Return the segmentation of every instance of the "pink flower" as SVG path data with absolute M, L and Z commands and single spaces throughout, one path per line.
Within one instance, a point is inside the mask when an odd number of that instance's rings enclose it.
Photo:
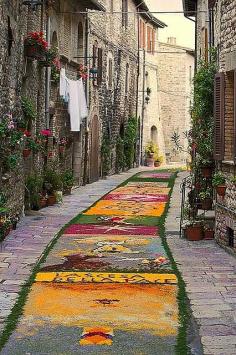
M 52 135 L 52 133 L 50 129 L 47 129 L 43 130 L 39 133 L 42 133 L 40 134 L 46 137 L 51 137 Z

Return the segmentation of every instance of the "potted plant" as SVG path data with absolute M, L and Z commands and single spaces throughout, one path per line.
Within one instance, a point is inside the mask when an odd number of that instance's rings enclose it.
M 63 188 L 63 192 L 66 196 L 67 195 L 71 194 L 71 191 L 74 184 L 74 180 L 73 171 L 71 170 L 66 170 L 62 175 Z
M 158 149 L 156 144 L 155 144 L 151 141 L 149 141 L 146 146 L 145 149 L 146 158 L 146 162 L 148 167 L 154 167 L 155 157 L 155 153 L 157 158 L 158 153 Z
M 43 187 L 43 179 L 39 174 L 35 173 L 31 174 L 33 175 L 28 176 L 25 186 L 26 186 L 26 192 L 25 190 L 26 198 L 26 208 L 29 208 L 34 210 L 38 210 L 41 208 L 40 199 L 41 194 Z
M 201 173 L 203 177 L 208 178 L 210 178 L 212 176 L 213 170 L 213 164 L 212 160 L 208 159 L 199 158 L 201 159 L 199 161 Z
M 155 167 L 158 167 L 162 164 L 163 160 L 163 156 L 158 155 L 157 157 L 154 156 L 155 159 L 154 164 Z
M 202 209 L 205 210 L 211 210 L 212 208 L 212 202 L 213 204 L 212 195 L 212 190 L 210 188 L 206 188 L 208 189 L 202 191 L 199 193 L 199 197 L 202 203 Z
M 189 220 L 187 224 L 185 226 L 185 234 L 186 238 L 190 241 L 198 241 L 203 239 L 203 228 L 202 223 L 201 221 L 197 221 L 192 219 L 193 220 Z
M 39 61 L 40 64 L 45 67 L 51 67 L 58 56 L 58 49 L 54 47 L 52 47 L 46 51 L 44 59 Z
M 219 196 L 223 197 L 225 196 L 226 188 L 226 179 L 222 172 L 216 172 L 213 177 L 212 182 L 213 187 L 215 187 L 216 191 Z
M 24 52 L 25 56 L 31 58 L 31 59 L 42 60 L 40 61 L 45 60 L 46 54 L 48 51 L 48 44 L 44 37 L 44 33 L 42 32 L 30 32 L 25 39 L 24 44 Z
M 214 239 L 214 233 L 215 235 L 214 229 L 209 226 L 205 226 L 204 229 L 204 239 L 206 240 L 210 240 Z
M 48 193 L 48 205 L 52 205 L 56 203 L 57 202 L 61 202 L 62 198 L 62 189 L 63 185 L 62 183 L 62 179 L 59 173 L 56 172 L 58 171 L 51 169 L 46 169 L 45 173 L 44 174 L 44 185 Z

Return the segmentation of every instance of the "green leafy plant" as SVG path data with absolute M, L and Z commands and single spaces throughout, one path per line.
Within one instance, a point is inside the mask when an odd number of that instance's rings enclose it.
M 40 195 L 43 189 L 43 177 L 40 175 L 36 173 L 34 173 L 31 175 L 27 177 L 25 185 L 26 187 L 26 204 L 27 208 L 28 206 L 33 209 L 39 209 L 40 207 Z
M 212 181 L 212 185 L 215 187 L 222 185 L 225 185 L 226 179 L 224 175 L 222 175 L 224 174 L 220 172 L 216 172 L 213 177 Z
M 63 186 L 62 178 L 60 174 L 55 170 L 51 169 L 46 169 L 44 173 L 44 184 L 48 192 L 52 193 L 55 191 L 57 191 L 62 190 Z
M 125 163 L 126 167 L 130 169 L 133 166 L 135 154 L 135 145 L 137 138 L 137 118 L 134 116 L 130 116 L 128 119 L 127 126 L 126 124 L 124 135 L 124 153 Z
M 234 184 L 235 186 L 236 184 L 236 176 L 232 177 L 231 176 L 230 182 Z
M 158 147 L 153 141 L 149 141 L 146 146 L 145 149 L 145 153 L 147 157 L 153 157 L 154 161 L 162 162 L 163 161 L 163 157 L 159 155 L 159 149 Z
M 34 121 L 35 121 L 36 117 L 37 117 L 37 113 L 34 105 L 32 101 L 32 100 L 25 96 L 21 98 L 21 105 L 24 117 L 23 123 L 26 124 L 26 128 L 28 124 L 28 123 Z M 24 126 L 23 128 L 25 128 Z
M 124 147 L 124 143 L 123 139 L 119 136 L 117 139 L 116 146 L 116 171 L 119 172 L 124 169 L 125 165 L 125 160 Z
M 33 139 L 30 137 L 26 137 L 25 144 L 25 148 L 28 149 L 32 150 L 35 153 L 40 151 L 41 149 L 42 151 L 42 146 Z
M 66 170 L 61 176 L 63 187 L 65 189 L 69 189 L 73 187 L 75 179 L 74 180 L 73 171 L 71 170 Z
M 202 201 L 203 200 L 207 199 L 212 198 L 212 190 L 209 188 L 205 190 L 203 190 L 199 193 L 199 197 Z
M 14 153 L 16 154 L 11 154 L 6 157 L 3 164 L 6 170 L 9 171 L 15 170 L 18 166 L 19 164 L 19 160 L 20 162 L 21 157 L 19 153 Z
M 111 147 L 110 140 L 108 136 L 109 135 L 104 135 L 102 141 L 101 150 L 102 168 L 102 172 L 103 176 L 109 175 L 108 174 L 111 167 Z

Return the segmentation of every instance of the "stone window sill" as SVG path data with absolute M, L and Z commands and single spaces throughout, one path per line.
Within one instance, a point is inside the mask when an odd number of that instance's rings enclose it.
M 234 161 L 230 160 L 223 160 L 222 163 L 224 164 L 233 166 L 236 165 Z

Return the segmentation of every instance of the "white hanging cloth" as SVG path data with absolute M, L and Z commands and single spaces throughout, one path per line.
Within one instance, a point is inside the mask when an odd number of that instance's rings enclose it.
M 66 77 L 65 73 L 65 69 L 63 68 L 60 75 L 60 94 L 67 103 L 68 101 L 68 111 L 70 115 L 71 131 L 76 132 L 80 131 L 80 127 L 82 119 L 88 117 L 88 112 L 86 99 L 85 92 L 82 79 L 76 80 L 71 80 Z

